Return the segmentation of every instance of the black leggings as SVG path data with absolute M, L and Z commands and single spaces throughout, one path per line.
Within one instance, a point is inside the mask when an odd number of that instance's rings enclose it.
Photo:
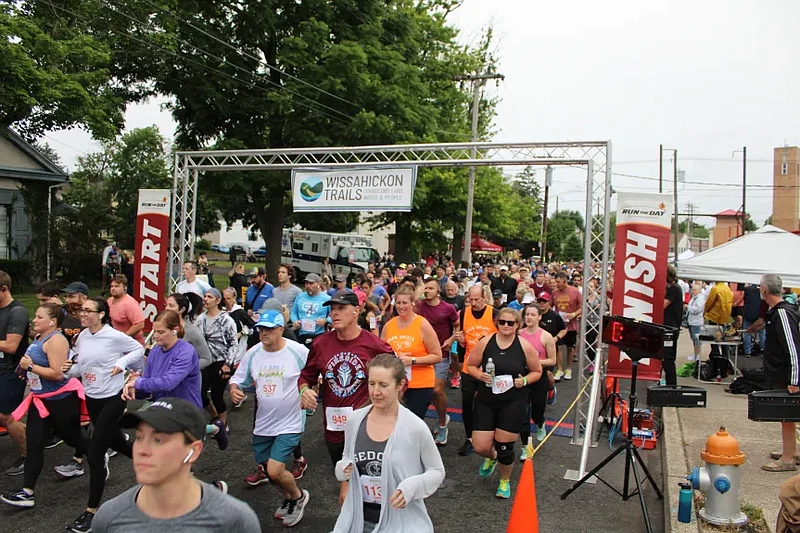
M 27 451 L 25 461 L 24 488 L 33 490 L 43 467 L 44 457 L 44 447 L 53 429 L 71 447 L 78 449 L 88 449 L 88 444 L 83 441 L 80 423 L 80 401 L 76 393 L 70 393 L 65 398 L 54 400 L 42 400 L 50 414 L 42 419 L 36 407 L 32 402 L 28 411 L 26 431 Z
M 477 380 L 471 376 L 462 372 L 461 377 L 462 401 L 462 417 L 467 438 L 470 439 L 472 436 L 474 422 L 473 413 L 475 398 L 477 391 L 477 387 L 485 384 Z
M 203 407 L 207 407 L 211 403 L 212 403 L 218 415 L 226 412 L 227 408 L 224 399 L 224 394 L 228 380 L 221 377 L 219 372 L 226 362 L 218 361 L 211 364 L 202 371 L 202 395 Z M 210 399 L 208 393 L 210 390 Z
M 406 389 L 404 396 L 404 402 L 406 407 L 413 413 L 421 419 L 424 420 L 433 395 L 433 388 L 420 388 L 416 389 Z
M 126 441 L 118 423 L 119 418 L 123 415 L 127 403 L 117 394 L 108 398 L 100 399 L 86 398 L 87 409 L 94 428 L 88 448 L 88 461 L 90 469 L 90 479 L 88 508 L 95 508 L 99 507 L 106 481 L 104 464 L 106 451 L 111 448 L 128 457 L 132 458 L 132 443 Z
M 520 437 L 523 445 L 526 445 L 530 434 L 530 422 L 532 418 L 538 429 L 545 426 L 545 418 L 544 414 L 546 406 L 549 387 L 548 373 L 544 371 L 541 378 L 529 386 L 530 392 L 529 410 L 526 410 L 526 414 L 520 432 Z

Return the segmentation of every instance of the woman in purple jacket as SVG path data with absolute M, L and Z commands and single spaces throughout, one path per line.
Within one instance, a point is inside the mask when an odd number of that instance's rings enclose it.
M 153 334 L 156 345 L 151 349 L 142 375 L 132 372 L 123 390 L 123 399 L 130 400 L 148 397 L 153 400 L 165 397 L 175 397 L 184 399 L 203 409 L 200 395 L 201 383 L 198 354 L 192 345 L 182 340 L 184 331 L 180 324 L 180 317 L 174 311 L 164 310 L 156 316 L 153 327 Z

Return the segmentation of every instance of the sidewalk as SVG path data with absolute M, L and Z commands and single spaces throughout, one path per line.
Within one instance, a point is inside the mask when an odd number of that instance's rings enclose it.
M 663 441 L 665 509 L 666 532 L 681 533 L 712 531 L 697 523 L 695 512 L 691 525 L 677 522 L 679 484 L 694 467 L 705 466 L 700 456 L 707 438 L 723 426 L 737 441 L 746 458 L 742 469 L 741 496 L 744 502 L 762 508 L 770 531 L 774 532 L 780 504 L 778 497 L 781 484 L 787 479 L 800 472 L 772 473 L 761 470 L 761 465 L 769 461 L 768 452 L 781 450 L 780 424 L 772 422 L 753 422 L 747 419 L 747 395 L 735 395 L 724 392 L 726 385 L 700 383 L 694 378 L 677 378 L 680 385 L 701 386 L 707 390 L 707 408 L 663 408 Z M 686 356 L 692 352 L 691 343 L 688 333 L 683 331 L 680 338 L 678 368 L 686 361 Z M 704 355 L 709 348 L 704 347 Z

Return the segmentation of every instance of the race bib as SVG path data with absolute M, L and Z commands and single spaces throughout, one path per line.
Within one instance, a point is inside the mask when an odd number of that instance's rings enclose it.
M 409 384 L 412 378 L 412 366 L 410 365 L 405 367 L 406 378 Z
M 316 323 L 314 319 L 301 319 L 301 332 L 308 332 L 313 333 L 316 329 Z
M 344 431 L 348 419 L 353 411 L 353 407 L 329 407 L 325 409 L 326 417 L 326 427 L 328 431 Z
M 499 376 L 495 376 L 492 382 L 492 390 L 493 394 L 502 394 L 513 388 L 514 388 L 514 380 L 513 376 L 509 375 L 501 375 Z
M 362 487 L 362 495 L 364 503 L 382 504 L 381 483 L 381 478 L 378 476 L 373 476 L 361 475 L 360 480 Z
M 27 380 L 31 391 L 37 392 L 42 390 L 42 386 L 40 376 L 32 372 L 27 372 Z
M 97 368 L 87 368 L 82 374 L 82 380 L 84 384 L 93 384 L 97 382 Z
M 559 312 L 559 314 L 564 322 L 566 323 L 570 322 L 569 313 L 563 312 Z
M 278 381 L 276 382 L 271 381 L 260 384 L 258 391 L 260 396 L 266 399 L 282 396 L 282 382 Z

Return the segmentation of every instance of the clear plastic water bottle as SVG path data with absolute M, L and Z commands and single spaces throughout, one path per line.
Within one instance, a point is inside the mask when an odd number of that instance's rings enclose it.
M 485 372 L 491 376 L 492 380 L 493 381 L 495 377 L 495 365 L 492 359 L 493 358 L 489 358 L 485 366 Z M 486 384 L 487 387 L 492 387 L 492 383 L 491 382 Z

